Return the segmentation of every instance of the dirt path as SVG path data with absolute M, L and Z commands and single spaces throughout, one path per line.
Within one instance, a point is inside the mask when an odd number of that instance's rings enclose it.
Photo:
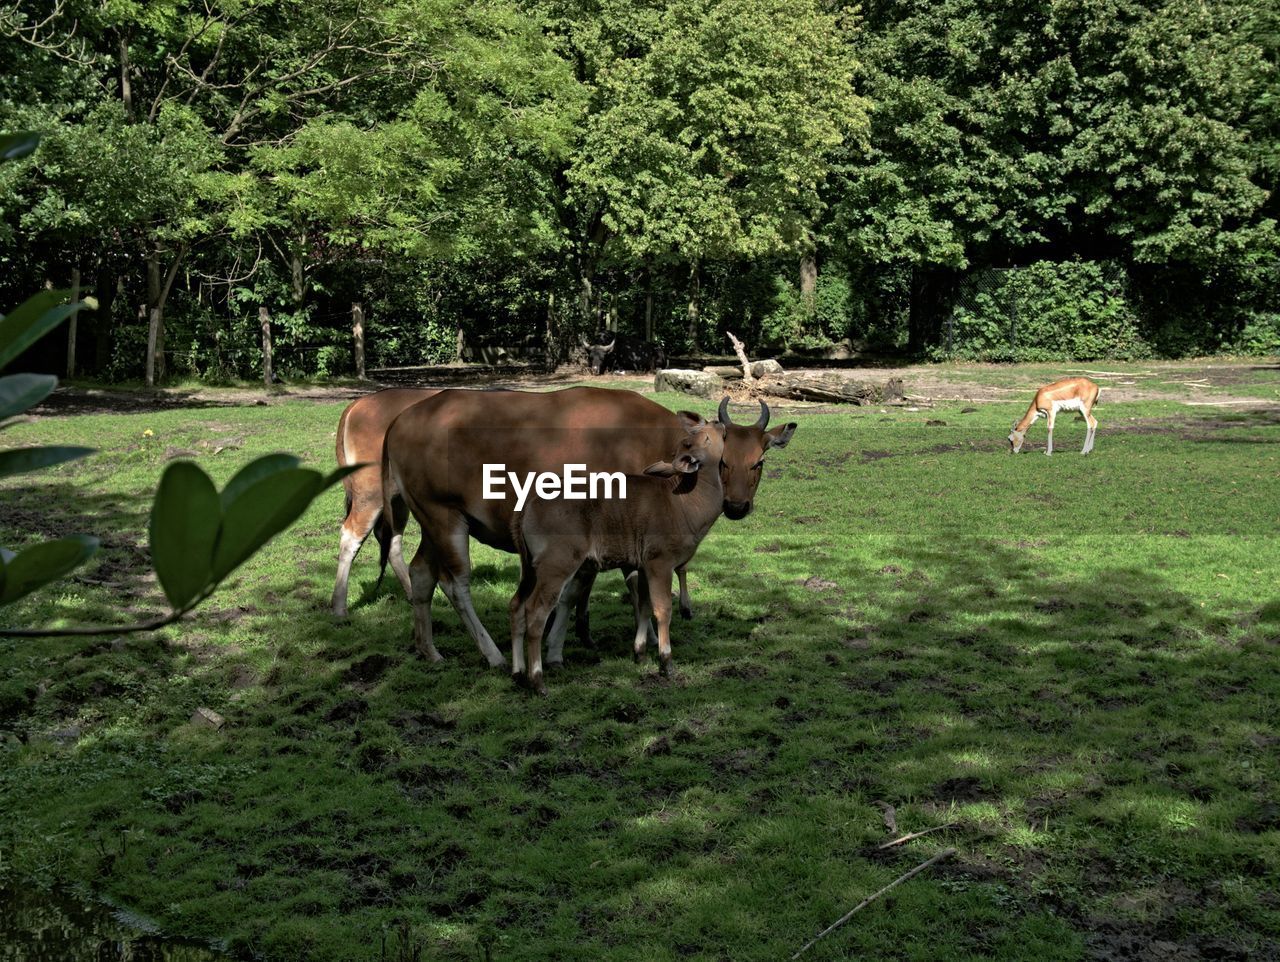
M 1258 360 L 1221 361 L 1200 359 L 1177 362 L 1019 365 L 971 364 L 931 364 L 860 366 L 850 362 L 839 365 L 840 372 L 855 380 L 883 381 L 891 377 L 902 377 L 908 396 L 937 402 L 1026 403 L 1037 386 L 1060 377 L 1084 373 L 1104 386 L 1104 401 L 1125 402 L 1152 400 L 1177 401 L 1188 405 L 1242 409 L 1280 406 L 1280 363 Z M 178 408 L 208 408 L 264 405 L 297 398 L 325 402 L 350 400 L 386 386 L 459 387 L 550 389 L 584 383 L 646 391 L 653 389 L 651 376 L 591 376 L 581 369 L 564 367 L 553 373 L 538 373 L 524 367 L 439 366 L 375 371 L 378 379 L 359 384 L 281 386 L 268 393 L 261 389 L 204 387 L 143 391 L 63 386 L 32 412 L 36 418 L 98 413 L 140 413 Z M 831 406 L 789 400 L 787 408 L 836 410 Z

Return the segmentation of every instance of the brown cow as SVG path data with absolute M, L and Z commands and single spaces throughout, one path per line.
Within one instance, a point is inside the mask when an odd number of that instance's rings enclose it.
M 694 413 L 679 412 L 688 433 L 668 460 L 649 465 L 644 474 L 626 476 L 626 498 L 593 500 L 536 499 L 512 517 L 512 535 L 521 556 L 521 580 L 510 604 L 513 672 L 519 680 L 526 672 L 532 688 L 545 695 L 540 645 L 546 621 L 567 583 L 585 564 L 598 571 L 618 567 L 639 569 L 648 588 L 637 617 L 645 625 L 637 630 L 634 644 L 637 661 L 644 655 L 650 610 L 657 621 L 659 655 L 663 673 L 670 674 L 671 576 L 676 567 L 687 565 L 723 509 L 723 489 L 719 470 L 727 428 L 718 422 L 707 422 Z
M 346 513 L 342 527 L 336 580 L 331 602 L 335 617 L 347 617 L 349 575 L 355 557 L 371 532 L 375 533 L 380 549 L 379 584 L 389 560 L 408 597 L 410 590 L 408 569 L 403 560 L 402 531 L 393 531 L 391 525 L 383 520 L 382 453 L 386 432 L 392 421 L 404 410 L 439 393 L 440 389 L 393 388 L 376 392 L 353 401 L 342 413 L 336 433 L 336 458 L 339 466 L 362 463 L 368 465 L 344 478 Z M 577 605 L 576 629 L 580 641 L 590 646 L 588 602 L 595 572 L 585 572 L 583 578 L 572 582 L 558 613 L 549 642 L 551 652 L 562 652 L 569 610 Z M 683 568 L 680 573 L 682 613 L 691 618 Z M 508 397 L 516 401 L 524 395 L 508 391 Z
M 408 595 L 409 579 L 400 544 L 400 532 L 392 532 L 390 525 L 380 521 L 383 508 L 381 464 L 385 434 L 392 421 L 405 409 L 436 394 L 439 390 L 394 388 L 376 392 L 353 401 L 342 413 L 336 433 L 336 456 L 339 467 L 363 462 L 368 465 L 344 478 L 346 515 L 342 525 L 336 582 L 331 601 L 334 616 L 347 616 L 348 581 L 354 558 L 371 532 L 375 530 L 380 549 L 380 576 L 388 560 Z
M 396 505 L 397 494 L 422 527 L 424 539 L 409 568 L 417 647 L 428 659 L 439 660 L 432 637 L 431 604 L 436 584 L 440 584 L 486 659 L 495 667 L 506 662 L 477 616 L 470 597 L 469 536 L 507 552 L 517 551 L 509 529 L 516 499 L 510 495 L 484 499 L 484 465 L 499 465 L 522 477 L 532 473 L 563 470 L 568 464 L 582 464 L 586 472 L 617 471 L 640 473 L 652 463 L 668 458 L 687 433 L 680 419 L 661 405 L 630 391 L 582 387 L 553 392 L 522 394 L 520 404 L 512 404 L 511 392 L 444 391 L 405 410 L 388 429 L 383 455 L 384 502 L 394 531 L 401 532 L 408 517 Z M 767 449 L 787 445 L 797 425 L 791 423 L 767 431 L 768 407 L 761 401 L 761 414 L 755 425 L 733 425 L 726 398 L 720 406 L 720 420 L 727 428 L 720 470 L 723 512 L 732 520 L 743 518 L 751 511 Z

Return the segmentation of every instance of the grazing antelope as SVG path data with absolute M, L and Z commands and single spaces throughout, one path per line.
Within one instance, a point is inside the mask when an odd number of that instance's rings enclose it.
M 470 594 L 470 537 L 500 550 L 517 551 L 510 529 L 516 499 L 507 486 L 501 499 L 484 498 L 485 464 L 500 464 L 522 478 L 531 472 L 558 471 L 573 463 L 588 471 L 642 472 L 646 466 L 669 456 L 687 432 L 676 414 L 633 391 L 580 387 L 545 393 L 446 390 L 405 410 L 388 428 L 383 453 L 384 512 L 396 534 L 402 531 L 411 512 L 423 530 L 423 541 L 409 566 L 416 646 L 432 662 L 441 659 L 433 641 L 431 609 L 435 586 L 441 585 L 483 655 L 492 666 L 505 665 L 505 660 L 476 614 Z M 718 472 L 723 485 L 722 510 L 733 521 L 751 513 L 767 450 L 787 445 L 796 428 L 795 422 L 768 429 L 769 409 L 762 401 L 760 417 L 753 425 L 736 425 L 729 419 L 727 397 L 720 406 L 720 421 L 727 433 Z
M 1026 432 L 1036 419 L 1043 416 L 1047 419 L 1048 440 L 1046 454 L 1053 455 L 1053 433 L 1056 416 L 1059 410 L 1073 410 L 1081 412 L 1087 424 L 1086 438 L 1081 454 L 1088 454 L 1093 448 L 1097 421 L 1090 413 L 1098 400 L 1100 389 L 1096 383 L 1085 377 L 1071 377 L 1040 387 L 1024 416 L 1015 422 L 1008 438 L 1011 446 L 1011 453 L 1019 453 L 1023 445 Z
M 510 604 L 513 675 L 545 695 L 540 645 L 546 621 L 568 581 L 586 564 L 598 570 L 621 567 L 638 569 L 648 589 L 640 592 L 644 626 L 637 626 L 634 645 L 637 661 L 644 655 L 650 610 L 657 621 L 659 656 L 663 674 L 671 674 L 671 579 L 675 568 L 687 564 L 721 513 L 724 495 L 720 472 L 727 427 L 689 412 L 679 412 L 686 432 L 669 460 L 648 465 L 643 474 L 626 477 L 626 498 L 589 501 L 537 499 L 512 516 L 511 530 L 521 558 L 521 579 Z

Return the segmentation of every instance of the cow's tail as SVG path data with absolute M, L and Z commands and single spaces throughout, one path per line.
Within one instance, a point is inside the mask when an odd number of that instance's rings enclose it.
M 374 534 L 379 544 L 379 568 L 377 580 L 374 589 L 374 597 L 379 592 L 389 560 L 393 530 L 385 510 L 379 514 L 374 527 Z

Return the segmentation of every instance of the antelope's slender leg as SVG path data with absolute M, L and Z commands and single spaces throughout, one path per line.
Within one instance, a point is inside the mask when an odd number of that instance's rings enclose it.
M 1047 429 L 1048 435 L 1046 455 L 1051 456 L 1053 452 L 1053 433 L 1056 417 L 1056 410 L 1050 408 L 1047 417 Z

